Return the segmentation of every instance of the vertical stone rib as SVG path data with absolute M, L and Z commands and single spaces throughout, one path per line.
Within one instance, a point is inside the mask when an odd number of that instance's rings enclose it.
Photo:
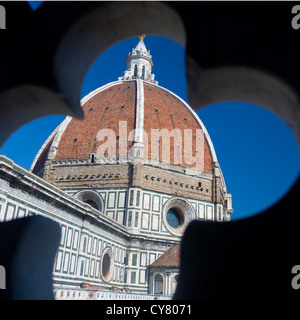
M 141 79 L 137 79 L 136 82 L 136 122 L 135 133 L 134 142 L 139 143 L 143 143 L 143 139 L 144 119 L 144 89 L 143 82 Z
M 142 167 L 141 162 L 143 158 L 144 154 L 143 134 L 144 124 L 144 87 L 142 79 L 136 79 L 136 118 L 135 125 L 134 144 L 131 148 L 132 154 L 131 152 L 133 168 L 132 185 L 135 186 L 141 186 L 141 175 Z

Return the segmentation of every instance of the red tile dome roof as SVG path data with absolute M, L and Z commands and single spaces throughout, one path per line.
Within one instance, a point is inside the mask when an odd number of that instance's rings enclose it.
M 68 117 L 47 140 L 36 157 L 31 168 L 33 172 L 39 174 L 49 162 L 48 160 L 68 162 L 68 160 L 78 160 L 82 163 L 89 159 L 96 163 L 105 163 L 113 161 L 134 162 L 138 160 L 144 163 L 159 165 L 170 169 L 174 165 L 206 172 L 211 174 L 213 170 L 213 163 L 217 163 L 217 159 L 212 142 L 202 122 L 189 105 L 176 95 L 163 87 L 159 86 L 152 71 L 153 61 L 149 51 L 146 47 L 142 35 L 136 48 L 130 52 L 126 61 L 127 69 L 119 80 L 108 84 L 90 93 L 81 101 L 85 120 L 78 120 Z
M 54 140 L 56 144 L 56 151 L 51 160 L 82 159 L 89 159 L 93 153 L 95 156 L 99 147 L 105 141 L 101 141 L 96 137 L 100 129 L 110 129 L 115 133 L 116 139 L 116 158 L 120 156 L 119 147 L 124 135 L 119 129 L 119 123 L 122 121 L 127 123 L 127 133 L 136 128 L 137 102 L 137 80 L 131 80 L 129 81 L 116 81 L 100 88 L 92 92 L 82 100 L 82 106 L 84 114 L 84 120 L 71 119 L 63 128 L 58 128 L 54 134 L 48 139 L 35 161 L 32 171 L 35 172 L 39 171 L 49 157 L 49 150 Z M 204 129 L 205 138 L 204 141 L 204 162 L 203 171 L 211 173 L 214 154 L 213 146 L 202 122 L 186 103 L 174 94 L 160 86 L 142 81 L 143 87 L 143 99 L 144 105 L 143 109 L 144 119 L 143 123 L 144 135 L 144 143 L 145 149 L 144 158 L 152 157 L 152 145 L 154 142 L 159 149 L 159 162 L 163 162 L 163 137 L 151 142 L 151 129 L 167 129 L 169 133 L 174 129 L 178 129 L 184 134 L 184 129 L 191 129 L 193 138 L 185 141 L 182 139 L 182 158 L 181 166 L 186 167 L 193 168 L 195 164 L 186 163 L 185 158 L 183 154 L 186 147 L 191 148 L 193 157 L 195 156 L 196 136 L 196 129 Z M 174 143 L 176 139 L 170 138 L 170 163 L 176 165 L 175 152 L 178 152 Z M 133 144 L 129 137 L 127 144 L 127 151 L 128 153 Z M 186 143 L 192 144 L 189 146 L 183 145 Z M 145 139 L 146 132 L 148 139 Z
M 89 159 L 91 153 L 96 153 L 97 149 L 102 142 L 95 140 L 100 129 L 110 129 L 114 131 L 116 135 L 117 150 L 119 150 L 118 144 L 119 130 L 119 121 L 127 121 L 128 132 L 134 129 L 135 117 L 135 81 L 126 83 L 117 84 L 98 93 L 89 99 L 83 104 L 84 120 L 80 120 L 72 119 L 61 137 L 56 154 L 55 160 L 64 159 Z M 132 143 L 128 142 L 128 149 Z

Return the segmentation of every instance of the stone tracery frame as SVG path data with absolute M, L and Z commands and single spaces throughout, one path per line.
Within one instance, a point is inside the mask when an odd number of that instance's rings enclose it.
M 114 260 L 112 251 L 110 247 L 106 247 L 103 251 L 102 256 L 101 254 L 100 270 L 101 276 L 104 282 L 109 282 L 111 279 L 113 275 L 114 265 Z M 109 263 L 108 270 L 103 270 L 104 266 L 104 263 Z M 107 272 L 104 272 L 105 271 Z
M 36 118 L 57 113 L 83 118 L 80 108 L 80 91 L 83 78 L 92 62 L 103 52 L 118 41 L 143 33 L 165 36 L 185 46 L 185 31 L 191 40 L 196 33 L 194 29 L 184 30 L 183 23 L 180 17 L 171 6 L 161 3 L 146 2 L 122 3 L 101 4 L 92 12 L 84 15 L 72 25 L 62 39 L 58 49 L 55 54 L 55 80 L 59 86 L 37 85 L 24 78 L 22 82 L 16 81 L 15 85 L 6 87 L 1 91 L 0 96 L 1 115 L 0 120 L 0 145 L 4 142 L 9 136 L 22 125 Z M 288 82 L 283 77 L 284 72 L 269 73 L 266 69 L 240 65 L 227 65 L 223 66 L 217 65 L 206 68 L 202 67 L 202 61 L 192 58 L 187 52 L 186 59 L 187 83 L 189 103 L 195 110 L 213 103 L 229 101 L 251 102 L 272 111 L 288 124 L 293 132 L 300 147 L 300 119 L 299 86 L 294 79 Z M 271 230 L 277 231 L 276 221 L 280 221 L 280 230 L 290 230 L 299 223 L 299 218 L 295 214 L 297 210 L 291 210 L 288 219 L 277 214 L 274 208 L 275 217 L 268 221 L 268 225 L 272 222 L 273 229 L 269 228 L 268 232 L 277 239 Z M 217 225 L 210 225 L 211 228 L 224 228 L 224 238 L 228 237 L 228 228 L 238 227 L 246 224 L 230 223 L 225 226 Z M 288 236 L 285 243 L 291 245 L 293 232 L 287 232 Z M 253 248 L 245 242 L 244 252 Z M 295 206 L 299 207 L 292 192 L 292 196 Z M 279 245 L 277 253 L 279 257 L 282 253 Z M 264 217 L 258 223 L 265 225 Z M 181 297 L 187 297 L 188 289 Z M 299 177 L 295 188 L 299 188 Z M 271 210 L 265 215 L 270 216 Z M 52 60 L 46 62 L 52 65 Z M 275 219 L 280 217 L 285 220 Z M 218 284 L 218 289 L 223 287 Z M 295 46 L 297 53 L 299 48 Z M 280 245 L 284 247 L 281 241 Z
M 177 236 L 181 236 L 186 228 L 189 222 L 196 218 L 195 212 L 192 206 L 185 199 L 177 198 L 170 198 L 165 204 L 163 208 L 163 220 L 166 227 L 171 233 L 177 235 Z M 169 210 L 173 208 L 177 210 L 180 215 L 182 222 L 178 227 L 179 228 L 174 228 L 170 226 L 167 220 L 167 214 Z

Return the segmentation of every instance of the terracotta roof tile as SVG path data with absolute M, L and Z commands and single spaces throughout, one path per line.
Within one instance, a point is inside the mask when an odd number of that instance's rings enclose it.
M 127 81 L 122 83 L 119 82 L 99 92 L 87 100 L 82 106 L 85 117 L 84 120 L 72 119 L 64 131 L 60 139 L 54 160 L 75 159 L 89 159 L 91 153 L 96 153 L 100 145 L 105 142 L 97 140 L 97 133 L 102 129 L 109 129 L 113 131 L 117 139 L 115 149 L 117 158 L 119 155 L 119 142 L 125 138 L 120 136 L 119 127 L 119 121 L 127 121 L 127 134 L 135 128 L 136 106 L 136 81 Z M 191 139 L 182 139 L 182 147 L 175 146 L 174 138 L 170 138 L 170 148 L 169 152 L 171 164 L 178 164 L 177 157 L 182 158 L 182 167 L 194 167 L 194 160 L 186 159 L 185 148 L 191 151 L 193 158 L 196 154 L 196 130 L 200 128 L 199 124 L 190 110 L 173 94 L 158 86 L 144 83 L 144 129 L 148 137 L 147 145 L 145 145 L 145 158 L 152 158 L 152 146 L 159 150 L 159 158 L 154 160 L 163 161 L 162 138 L 161 136 L 158 141 L 151 139 L 152 129 L 167 129 L 169 133 L 174 129 L 180 130 L 183 134 L 185 129 L 189 129 L 192 135 Z M 206 139 L 204 141 L 204 172 L 212 173 L 212 158 L 209 145 Z M 36 167 L 40 169 L 45 164 L 48 153 L 44 152 L 38 160 Z M 127 153 L 132 145 L 132 141 L 127 140 Z M 126 149 L 121 154 L 126 153 Z M 167 154 L 168 150 L 163 150 Z
M 178 266 L 179 268 L 180 262 L 180 244 L 178 244 L 173 246 L 163 254 L 155 261 L 149 266 L 151 267 L 156 266 L 154 267 L 163 266 Z

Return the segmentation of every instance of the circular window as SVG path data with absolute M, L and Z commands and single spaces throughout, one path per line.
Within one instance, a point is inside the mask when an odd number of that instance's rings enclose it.
M 102 271 L 103 277 L 107 277 L 107 274 L 108 276 L 110 270 L 110 266 L 111 262 L 110 261 L 110 257 L 108 253 L 106 253 L 103 257 L 102 267 Z
M 101 260 L 101 267 L 100 269 L 103 280 L 106 282 L 110 281 L 111 278 L 113 273 L 113 260 L 112 253 L 110 248 L 106 248 L 103 252 Z
M 195 215 L 193 207 L 189 203 L 189 202 L 183 199 L 179 198 L 172 198 L 166 202 L 163 212 L 163 217 L 166 228 L 173 234 L 178 236 L 182 235 L 188 223 L 193 219 L 195 219 Z
M 169 225 L 173 228 L 178 228 L 183 224 L 184 220 L 183 214 L 176 208 L 172 208 L 167 211 L 167 221 Z

